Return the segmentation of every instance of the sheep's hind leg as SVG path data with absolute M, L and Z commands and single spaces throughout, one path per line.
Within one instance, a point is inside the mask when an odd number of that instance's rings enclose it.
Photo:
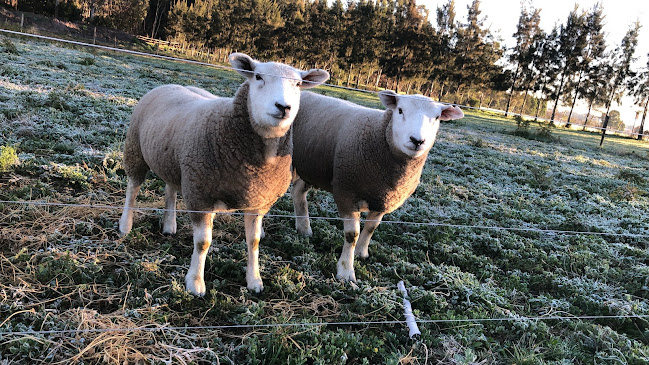
M 133 207 L 135 203 L 137 195 L 144 180 L 143 178 L 133 177 L 128 177 L 128 180 L 126 193 L 126 197 L 122 214 L 119 223 L 119 227 L 120 235 L 123 236 L 127 235 L 132 229 L 133 215 Z
M 202 296 L 205 294 L 206 290 L 204 279 L 205 260 L 212 240 L 212 232 L 214 213 L 190 213 L 193 229 L 193 237 L 194 247 L 189 270 L 185 278 L 187 290 L 195 295 Z
M 308 207 L 308 203 L 306 198 L 310 187 L 307 183 L 296 175 L 294 176 L 293 186 L 291 192 L 294 206 L 294 210 L 296 217 L 296 228 L 299 233 L 306 236 L 312 236 L 312 230 L 310 225 Z
M 175 234 L 177 230 L 176 215 L 176 208 L 177 190 L 170 185 L 166 183 L 165 190 L 165 209 L 163 219 L 163 234 Z
M 355 282 L 356 280 L 354 269 L 354 252 L 360 229 L 360 212 L 353 212 L 348 214 L 341 214 L 341 216 L 344 220 L 344 232 L 345 240 L 340 258 L 337 265 L 337 273 L 336 277 L 339 279 Z
M 367 216 L 364 226 L 356 245 L 355 250 L 355 255 L 361 258 L 368 258 L 369 256 L 368 248 L 370 243 L 371 238 L 375 230 L 379 225 L 384 214 L 382 212 L 370 211 Z
M 247 288 L 256 293 L 263 291 L 263 283 L 259 271 L 259 243 L 261 238 L 262 228 L 262 222 L 263 214 L 259 214 L 258 212 L 245 211 L 244 218 L 245 231 L 248 255 L 248 258 L 246 274 Z

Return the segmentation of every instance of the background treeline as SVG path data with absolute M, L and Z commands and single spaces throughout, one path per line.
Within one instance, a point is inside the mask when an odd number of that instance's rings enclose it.
M 636 131 L 642 132 L 649 99 L 649 74 L 646 69 L 632 70 L 640 23 L 631 24 L 625 37 L 616 44 L 607 44 L 602 30 L 605 12 L 600 3 L 589 9 L 574 8 L 564 22 L 547 31 L 540 28 L 541 10 L 523 4 L 514 37 L 516 44 L 507 51 L 485 25 L 478 0 L 471 2 L 466 19 L 457 19 L 454 0 L 449 0 L 431 13 L 413 0 L 357 0 L 327 2 L 322 0 L 0 0 L 19 10 L 38 12 L 69 20 L 83 20 L 94 24 L 110 26 L 132 33 L 176 42 L 183 48 L 248 52 L 258 58 L 279 60 L 305 67 L 321 67 L 331 72 L 333 83 L 365 88 L 386 88 L 408 92 L 420 92 L 442 100 L 478 107 L 489 107 L 572 123 L 575 119 L 574 106 L 580 101 L 588 106 L 588 113 L 576 119 L 594 126 L 605 124 L 614 129 L 624 129 L 619 113 L 612 113 L 613 103 L 625 95 L 633 96 L 642 116 Z M 558 105 L 566 106 L 560 113 Z

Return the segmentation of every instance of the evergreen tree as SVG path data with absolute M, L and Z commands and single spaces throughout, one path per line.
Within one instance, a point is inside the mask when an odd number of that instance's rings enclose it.
M 577 4 L 571 12 L 565 24 L 561 25 L 558 41 L 559 45 L 558 52 L 558 66 L 560 69 L 558 84 L 553 84 L 553 92 L 554 104 L 550 123 L 554 123 L 556 111 L 566 83 L 578 70 L 578 66 L 581 62 L 586 44 L 587 33 L 586 30 L 586 17 L 584 12 L 579 12 Z
M 640 27 L 639 21 L 636 21 L 629 29 L 623 38 L 620 45 L 610 56 L 610 61 L 606 68 L 607 71 L 605 76 L 607 92 L 606 116 L 609 116 L 611 106 L 614 99 L 619 101 L 628 87 L 627 81 L 635 75 L 631 68 L 631 63 L 635 60 L 634 56 L 638 41 L 638 35 Z M 608 125 L 609 118 L 606 118 L 603 125 L 602 138 L 601 136 L 600 145 L 603 143 Z
M 567 87 L 573 90 L 574 95 L 567 121 L 566 128 L 570 127 L 570 122 L 574 107 L 578 98 L 586 92 L 584 80 L 588 77 L 588 72 L 593 72 L 597 75 L 596 66 L 593 66 L 593 63 L 599 62 L 604 55 L 606 47 L 604 36 L 602 29 L 603 25 L 603 8 L 598 2 L 588 15 L 585 23 L 586 45 L 581 59 L 576 66 L 577 75 Z
M 557 66 L 558 50 L 559 46 L 558 41 L 558 37 L 559 31 L 556 25 L 550 33 L 546 34 L 542 31 L 534 37 L 530 52 L 532 59 L 531 69 L 534 71 L 531 74 L 533 78 L 534 90 L 538 98 L 542 98 L 543 102 L 537 103 L 537 107 L 535 113 L 535 120 L 537 122 L 541 107 L 545 102 L 546 98 L 551 95 L 551 90 L 549 86 L 556 78 L 560 70 Z
M 502 54 L 499 43 L 494 40 L 492 35 L 488 30 L 483 29 L 484 23 L 484 19 L 480 17 L 480 0 L 473 0 L 472 4 L 468 6 L 468 10 L 467 23 L 462 25 L 457 30 L 457 41 L 454 48 L 455 55 L 454 76 L 457 86 L 456 92 L 459 96 L 460 100 L 457 102 L 462 102 L 464 92 L 470 93 L 474 87 L 482 88 L 487 85 L 493 78 L 495 73 L 503 71 L 496 64 Z
M 644 134 L 644 127 L 648 109 L 649 105 L 649 61 L 648 59 L 647 66 L 643 71 L 644 72 L 639 73 L 634 81 L 635 87 L 633 94 L 634 95 L 635 103 L 643 108 L 642 117 L 640 125 L 638 131 L 637 130 L 638 135 L 637 139 L 642 141 Z M 648 56 L 649 59 L 649 53 Z
M 516 66 L 511 83 L 505 112 L 506 117 L 508 114 L 512 98 L 518 81 L 522 79 L 525 86 L 526 91 L 525 95 L 526 97 L 533 80 L 531 64 L 533 62 L 532 51 L 532 45 L 535 38 L 541 31 L 539 26 L 540 20 L 540 9 L 522 7 L 516 32 L 513 35 L 516 40 L 516 44 L 512 49 L 509 59 L 510 63 Z

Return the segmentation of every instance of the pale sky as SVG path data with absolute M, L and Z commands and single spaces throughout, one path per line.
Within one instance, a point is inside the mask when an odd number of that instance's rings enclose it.
M 638 45 L 635 55 L 638 59 L 634 65 L 634 69 L 646 67 L 649 50 L 649 0 L 600 0 L 604 10 L 605 18 L 604 30 L 607 44 L 610 48 L 618 45 L 633 22 L 640 20 L 641 27 L 638 40 Z M 510 47 L 515 44 L 512 35 L 516 30 L 521 8 L 521 0 L 482 0 L 480 4 L 481 16 L 486 17 L 485 26 L 490 28 L 493 33 L 500 36 L 505 46 Z M 565 23 L 569 13 L 577 3 L 580 9 L 589 10 L 599 1 L 596 0 L 528 0 L 524 3 L 541 9 L 541 27 L 546 31 L 550 31 L 555 23 L 560 24 Z M 640 107 L 634 107 L 631 99 L 626 98 L 620 107 L 614 104 L 612 108 L 620 111 L 624 121 L 630 126 L 635 120 L 636 111 Z M 431 22 L 435 25 L 436 17 L 435 10 L 448 2 L 448 0 L 417 0 L 418 4 L 425 5 L 430 12 Z M 466 22 L 467 8 L 473 0 L 455 0 L 456 21 Z

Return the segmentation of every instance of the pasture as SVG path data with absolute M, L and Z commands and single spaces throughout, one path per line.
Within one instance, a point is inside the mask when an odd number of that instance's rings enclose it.
M 193 248 L 188 214 L 179 214 L 177 236 L 161 235 L 161 211 L 136 212 L 133 232 L 119 239 L 116 228 L 127 184 L 121 164 L 121 149 L 132 109 L 142 95 L 159 84 L 174 83 L 199 86 L 219 95 L 231 96 L 243 79 L 230 71 L 0 36 L 0 147 L 0 200 L 75 204 L 70 206 L 0 203 L 0 364 L 54 363 L 387 364 L 649 364 L 649 321 L 649 278 L 649 144 L 610 135 L 600 149 L 598 134 L 555 129 L 549 142 L 515 136 L 514 120 L 472 111 L 459 121 L 443 124 L 415 194 L 376 230 L 368 259 L 355 261 L 358 284 L 343 283 L 334 278 L 343 240 L 341 220 L 312 219 L 313 237 L 303 238 L 295 232 L 290 195 L 278 200 L 265 222 L 266 238 L 261 241 L 260 262 L 266 290 L 255 296 L 245 289 L 245 247 L 242 216 L 218 214 L 214 226 L 214 244 L 206 264 L 207 296 L 198 299 L 184 291 L 184 278 Z M 417 320 L 445 320 L 420 324 L 421 338 L 410 340 L 404 323 L 375 323 L 403 320 L 402 298 L 395 284 L 404 279 Z M 152 176 L 139 194 L 138 207 L 163 208 L 164 185 Z M 335 204 L 327 192 L 310 192 L 310 213 L 312 217 L 336 218 Z M 324 88 L 326 93 L 379 106 L 374 96 Z M 544 319 L 603 315 L 598 319 Z M 325 322 L 365 322 L 361 324 L 321 325 Z M 251 327 L 294 323 L 315 325 Z M 15 150 L 20 162 L 16 164 L 10 152 Z

